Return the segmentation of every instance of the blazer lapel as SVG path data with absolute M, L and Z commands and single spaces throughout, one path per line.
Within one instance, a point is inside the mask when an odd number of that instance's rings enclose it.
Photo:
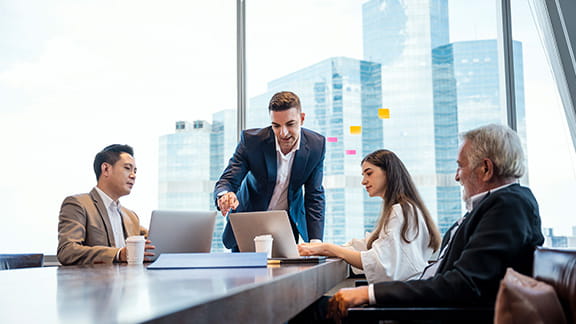
M 90 194 L 98 211 L 104 225 L 108 240 L 109 246 L 115 246 L 115 242 L 113 233 L 108 213 L 107 214 L 107 209 L 102 200 L 99 194 L 96 189 L 92 189 Z
M 121 211 L 122 225 L 125 239 L 133 235 L 140 235 L 140 231 L 138 226 L 139 225 L 134 223 L 129 212 L 126 208 L 122 207 L 121 206 Z
M 462 244 L 462 242 L 458 242 L 458 234 L 462 231 L 465 224 L 470 218 L 472 214 L 468 212 L 463 216 L 464 218 L 458 226 L 458 222 L 455 222 L 446 233 L 442 243 L 442 247 L 440 251 L 440 265 L 439 265 L 436 273 L 440 273 L 444 271 L 446 267 L 451 251 L 456 244 Z M 454 233 L 451 233 L 457 225 L 457 227 Z M 445 244 L 444 241 L 448 241 Z
M 301 132 L 300 147 L 295 153 L 294 159 L 291 172 L 289 185 L 291 188 L 293 184 L 300 184 L 297 180 L 301 177 L 302 173 L 301 173 L 305 168 L 309 155 L 309 146 L 302 130 Z
M 272 197 L 272 191 L 275 185 L 277 174 L 277 166 L 275 136 L 273 132 L 270 127 L 270 136 L 265 140 L 265 144 L 263 148 L 263 152 L 265 160 L 265 166 L 267 170 L 268 182 L 267 186 L 272 186 L 272 189 L 268 188 L 270 192 L 269 196 Z

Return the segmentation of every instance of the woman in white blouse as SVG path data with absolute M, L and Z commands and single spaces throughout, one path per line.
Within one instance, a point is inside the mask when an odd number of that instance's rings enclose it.
M 402 280 L 417 279 L 425 267 L 433 252 L 437 250 L 440 244 L 441 238 L 437 228 L 422 200 L 406 168 L 399 158 L 392 152 L 388 150 L 378 150 L 366 156 L 362 161 L 362 182 L 369 196 L 374 197 L 378 196 L 384 200 L 382 211 L 377 223 L 375 230 L 364 239 L 354 239 L 343 246 L 327 243 L 303 243 L 298 246 L 300 255 L 320 255 L 340 257 L 357 269 L 362 269 L 369 283 L 393 280 Z

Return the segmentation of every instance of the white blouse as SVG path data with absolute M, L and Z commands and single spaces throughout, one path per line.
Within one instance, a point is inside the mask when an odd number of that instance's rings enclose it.
M 401 205 L 397 204 L 392 207 L 387 230 L 382 229 L 378 238 L 374 241 L 370 250 L 367 249 L 367 242 L 372 233 L 366 233 L 365 239 L 354 239 L 344 245 L 344 246 L 361 252 L 361 257 L 362 265 L 364 270 L 358 269 L 353 267 L 354 273 L 364 273 L 369 283 L 396 280 L 404 280 L 417 279 L 425 268 L 434 250 L 428 246 L 430 238 L 424 217 L 418 208 L 418 226 L 419 230 L 417 235 L 413 227 L 408 229 L 407 238 L 412 241 L 408 244 L 402 239 L 401 230 L 404 220 Z

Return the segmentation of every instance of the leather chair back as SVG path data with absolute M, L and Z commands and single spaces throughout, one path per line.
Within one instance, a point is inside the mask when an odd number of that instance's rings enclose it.
M 576 250 L 556 249 L 552 249 L 539 247 L 535 250 L 534 257 L 533 277 L 538 280 L 545 282 L 553 286 L 562 305 L 567 319 L 572 319 L 572 323 L 576 323 Z

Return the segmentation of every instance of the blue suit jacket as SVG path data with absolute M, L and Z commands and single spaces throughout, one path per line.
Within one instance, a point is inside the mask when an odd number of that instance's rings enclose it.
M 259 211 L 267 210 L 275 186 L 277 173 L 277 163 L 274 132 L 270 126 L 262 129 L 250 129 L 242 132 L 240 141 L 232 158 L 215 186 L 214 199 L 217 200 L 217 194 L 223 191 L 235 192 L 240 202 L 236 212 Z M 288 198 L 290 220 L 305 241 L 312 239 L 323 239 L 325 203 L 324 190 L 322 185 L 325 150 L 325 137 L 310 130 L 302 128 L 301 132 L 300 149 L 296 151 L 289 181 Z M 223 235 L 224 245 L 228 248 L 235 248 L 237 244 L 230 223 L 227 223 Z

